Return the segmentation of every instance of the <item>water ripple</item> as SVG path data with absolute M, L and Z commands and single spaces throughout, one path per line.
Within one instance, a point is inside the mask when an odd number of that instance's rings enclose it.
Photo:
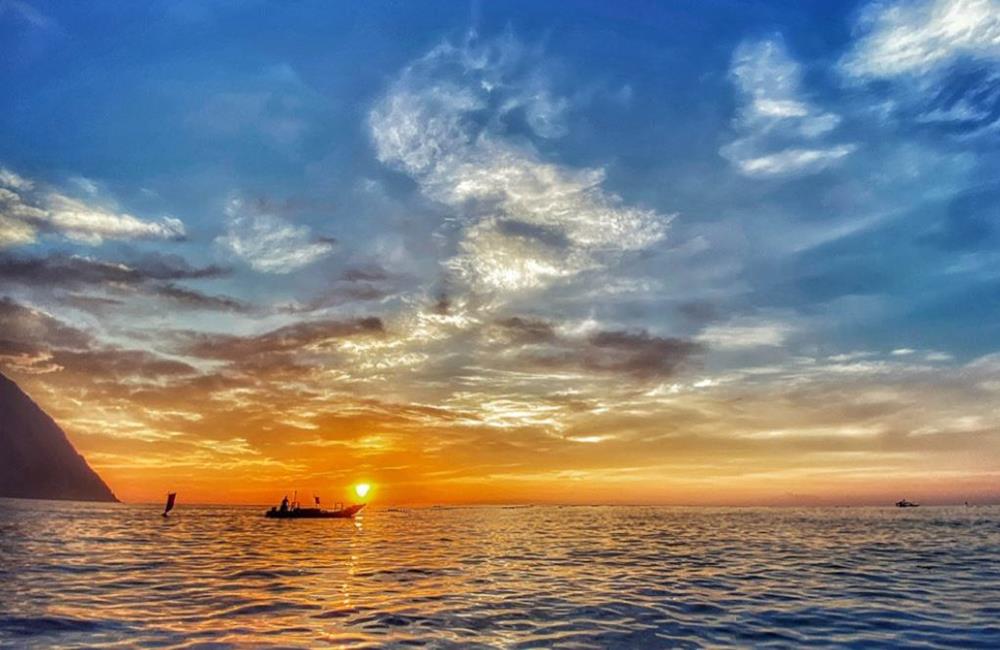
M 1000 508 L 842 509 L 713 509 L 588 507 L 373 509 L 356 521 L 273 521 L 262 519 L 260 509 L 183 507 L 165 521 L 154 507 L 0 500 L 0 647 L 204 647 L 427 646 L 449 648 L 790 646 L 951 647 L 1000 648 Z

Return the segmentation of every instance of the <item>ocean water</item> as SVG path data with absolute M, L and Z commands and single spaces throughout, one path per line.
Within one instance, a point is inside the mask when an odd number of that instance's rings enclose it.
M 394 509 L 372 508 L 356 520 L 264 520 L 261 508 L 184 506 L 164 521 L 156 507 L 0 500 L 0 645 L 7 647 L 300 647 L 357 646 L 635 648 L 725 646 L 1000 647 L 1000 507 L 943 508 L 713 509 L 636 507 L 510 507 Z

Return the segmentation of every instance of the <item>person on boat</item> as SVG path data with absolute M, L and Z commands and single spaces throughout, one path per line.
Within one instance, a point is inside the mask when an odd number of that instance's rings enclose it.
M 288 512 L 289 503 L 288 499 L 286 495 L 281 502 L 280 508 L 280 512 L 284 513 Z

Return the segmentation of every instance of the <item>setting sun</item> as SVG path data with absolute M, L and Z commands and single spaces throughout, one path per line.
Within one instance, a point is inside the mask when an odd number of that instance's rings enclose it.
M 354 486 L 354 490 L 356 494 L 359 498 L 364 498 L 369 492 L 371 488 L 370 484 L 366 483 L 359 483 Z

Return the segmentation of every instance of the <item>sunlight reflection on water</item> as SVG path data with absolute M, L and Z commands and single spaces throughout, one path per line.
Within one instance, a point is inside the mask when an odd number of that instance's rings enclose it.
M 294 646 L 402 644 L 466 647 L 648 647 L 717 645 L 891 643 L 1000 647 L 1000 508 L 730 509 L 581 507 L 372 509 L 356 520 L 265 520 L 261 508 L 181 507 L 166 520 L 158 507 L 0 500 L 0 646 L 45 646 L 239 644 Z

